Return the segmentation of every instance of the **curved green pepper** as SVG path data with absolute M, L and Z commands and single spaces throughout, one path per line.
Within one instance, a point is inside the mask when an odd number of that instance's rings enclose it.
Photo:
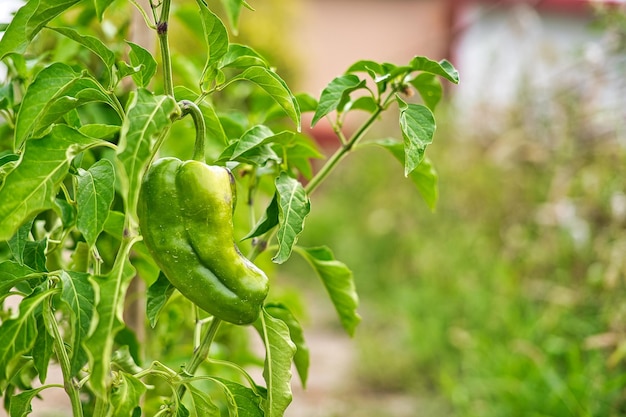
M 138 217 L 145 244 L 157 264 L 175 288 L 199 307 L 218 318 L 236 324 L 247 324 L 256 320 L 269 289 L 268 279 L 264 272 L 241 254 L 233 239 L 234 178 L 228 169 L 218 166 L 210 166 L 198 161 L 181 161 L 175 158 L 162 158 L 154 163 L 143 178 L 138 205 Z

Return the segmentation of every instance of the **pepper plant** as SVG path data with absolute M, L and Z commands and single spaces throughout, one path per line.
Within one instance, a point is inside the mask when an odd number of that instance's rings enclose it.
M 351 270 L 335 258 L 329 247 L 302 247 L 297 244 L 310 210 L 310 197 L 346 155 L 362 146 L 376 146 L 396 157 L 430 208 L 437 200 L 437 175 L 424 153 L 436 130 L 432 111 L 442 96 L 441 78 L 457 84 L 459 74 L 449 62 L 417 57 L 402 65 L 359 60 L 327 85 L 318 99 L 308 94 L 295 94 L 265 58 L 250 46 L 232 42 L 242 9 L 252 9 L 244 0 L 223 0 L 215 3 L 161 0 L 143 8 L 137 1 L 89 0 L 28 0 L 16 13 L 0 40 L 0 58 L 9 71 L 0 88 L 0 251 L 0 386 L 6 410 L 14 417 L 30 414 L 34 400 L 48 389 L 65 389 L 75 416 L 282 416 L 291 402 L 292 364 L 304 386 L 310 359 L 298 313 L 278 295 L 271 274 L 294 253 L 306 259 L 326 290 L 346 331 L 352 336 L 358 323 L 358 298 Z M 309 112 L 312 127 L 326 118 L 337 136 L 339 149 L 315 170 L 310 161 L 321 156 L 312 139 L 301 130 L 301 114 Z M 159 54 L 125 40 L 129 14 L 137 11 L 158 40 Z M 170 50 L 169 34 L 185 26 L 200 37 L 205 49 L 188 58 Z M 399 109 L 398 138 L 364 139 L 370 127 L 391 107 Z M 246 341 L 247 327 L 259 336 L 265 355 L 259 359 Z M 188 325 L 175 335 L 185 340 L 173 342 L 169 323 L 181 316 Z M 48 372 L 57 363 L 63 376 L 63 385 L 47 384 Z M 346 127 L 346 116 L 356 111 L 367 115 L 357 128 Z M 146 300 L 142 313 L 128 308 L 130 299 Z M 254 366 L 262 367 L 262 378 L 253 378 L 248 371 Z M 263 272 L 257 265 L 265 252 L 271 254 Z M 236 192 L 243 196 L 235 210 Z

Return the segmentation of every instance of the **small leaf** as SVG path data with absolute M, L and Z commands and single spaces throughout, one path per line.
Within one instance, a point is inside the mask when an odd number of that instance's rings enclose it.
M 324 89 L 321 94 L 318 106 L 311 123 L 312 127 L 322 118 L 338 108 L 339 104 L 343 102 L 350 93 L 365 86 L 365 80 L 361 80 L 355 75 L 350 74 L 338 77 L 332 80 Z
M 132 375 L 122 372 L 118 372 L 115 380 L 112 385 L 110 397 L 111 407 L 114 416 L 119 417 L 133 417 L 135 408 L 139 408 L 141 396 L 145 393 L 147 389 L 144 383 L 140 380 Z
M 297 100 L 284 81 L 272 70 L 259 66 L 255 66 L 247 69 L 242 73 L 233 79 L 233 81 L 243 79 L 250 81 L 257 85 L 273 98 L 276 102 L 286 113 L 296 125 L 299 132 L 300 126 L 300 111 Z
M 197 417 L 219 417 L 221 416 L 219 408 L 215 405 L 211 398 L 208 394 L 201 391 L 190 384 L 186 384 L 189 390 L 191 395 L 191 399 L 193 404 L 193 408 L 196 413 Z
M 46 389 L 51 388 L 51 386 L 42 386 L 37 388 L 24 391 L 18 394 L 11 397 L 10 407 L 9 412 L 11 417 L 25 417 L 31 414 L 32 410 L 31 403 L 33 399 L 39 395 L 42 391 Z
M 95 5 L 96 13 L 97 16 L 100 21 L 102 21 L 103 14 L 104 12 L 115 0 L 93 0 Z
M 233 33 L 238 35 L 238 25 L 241 8 L 245 6 L 249 8 L 251 7 L 243 0 L 221 0 L 223 6 L 226 12 L 227 17 Z
M 409 64 L 412 71 L 422 71 L 441 76 L 457 85 L 459 82 L 459 76 L 458 72 L 450 62 L 444 59 L 438 62 L 434 61 L 422 56 L 415 56 Z
M 309 199 L 304 189 L 299 181 L 291 177 L 286 172 L 282 172 L 275 182 L 278 196 L 279 216 L 279 228 L 277 236 L 279 244 L 279 248 L 277 254 L 271 259 L 278 264 L 283 263 L 288 259 L 297 240 L 304 228 L 305 219 L 310 211 L 310 204 Z
M 267 399 L 262 402 L 266 417 L 282 417 L 292 398 L 292 393 L 290 383 L 292 375 L 291 370 L 291 364 L 296 351 L 296 346 L 291 340 L 288 326 L 280 318 L 275 318 L 263 309 L 260 317 L 254 325 L 261 337 L 265 347 L 266 355 L 263 374 L 267 387 Z
M 431 210 L 434 211 L 436 207 L 438 199 L 438 175 L 432 164 L 428 158 L 425 156 L 421 163 L 408 176 L 413 182 L 424 200 Z M 403 144 L 399 142 L 389 139 L 374 142 L 390 151 L 393 156 L 404 166 L 405 157 Z
M 299 248 L 298 252 L 310 263 L 322 280 L 339 316 L 341 322 L 344 328 L 350 336 L 353 336 L 356 328 L 361 319 L 357 311 L 359 302 L 352 272 L 346 265 L 336 260 L 332 252 L 329 248 L 323 246 L 312 248 Z
M 37 271 L 42 272 L 47 272 L 46 263 L 47 258 L 46 255 L 47 244 L 48 242 L 47 237 L 43 239 L 38 241 L 30 241 L 26 242 L 23 255 L 24 264 L 32 268 Z
M 12 261 L 0 262 L 0 300 L 2 300 L 9 292 L 12 288 L 21 282 L 32 278 L 32 274 L 36 274 L 36 271 L 25 265 Z
M 425 105 L 432 111 L 434 110 L 441 99 L 443 92 L 441 83 L 435 75 L 428 73 L 422 73 L 412 80 L 410 82 L 416 89 L 420 95 Z
M 229 158 L 234 159 L 253 148 L 263 143 L 268 138 L 274 136 L 274 132 L 266 126 L 262 125 L 258 125 L 247 130 L 237 142 L 232 154 Z
M 61 184 L 69 170 L 70 162 L 74 156 L 86 149 L 100 143 L 98 140 L 84 136 L 76 130 L 64 125 L 55 125 L 47 135 L 40 139 L 28 141 L 18 166 L 7 175 L 3 184 L 0 188 L 0 241 L 10 239 L 24 221 L 44 210 L 54 208 L 55 198 Z
M 201 20 L 207 48 L 205 52 L 207 57 L 202 76 L 202 85 L 208 88 L 212 84 L 215 79 L 217 67 L 220 61 L 228 51 L 228 47 L 229 43 L 227 31 L 220 18 L 209 10 L 203 0 L 196 0 L 197 4 L 200 9 Z
M 63 285 L 62 290 L 61 299 L 70 308 L 70 320 L 72 332 L 72 345 L 70 361 L 72 376 L 76 376 L 87 360 L 87 357 L 82 344 L 89 332 L 95 308 L 95 292 L 89 280 L 90 274 L 70 271 L 62 271 L 61 276 Z
M 164 274 L 160 272 L 156 281 L 148 288 L 147 295 L 147 318 L 149 319 L 150 325 L 153 329 L 155 327 L 162 310 L 173 293 L 175 288 L 170 282 Z
M 308 376 L 308 371 L 310 360 L 309 349 L 305 341 L 302 327 L 290 310 L 285 306 L 281 304 L 269 304 L 265 306 L 266 311 L 273 317 L 282 320 L 288 327 L 291 340 L 295 345 L 297 349 L 293 359 L 295 366 L 300 378 L 303 388 L 306 388 L 306 383 Z
M 7 243 L 13 257 L 19 264 L 24 265 L 24 250 L 30 234 L 34 218 L 25 223 L 19 228 L 17 232 Z
M 248 417 L 268 417 L 260 407 L 262 398 L 251 389 L 235 382 L 216 377 L 211 377 L 211 380 L 214 381 L 221 386 L 227 398 L 228 402 L 229 416 Z
M 85 135 L 94 138 L 105 140 L 110 140 L 114 138 L 119 134 L 120 130 L 120 126 L 115 125 L 97 124 L 89 124 L 80 126 L 79 131 Z
M 132 65 L 136 67 L 140 67 L 139 71 L 133 74 L 132 77 L 137 86 L 142 87 L 148 87 L 152 78 L 155 74 L 157 69 L 157 64 L 151 53 L 139 45 L 128 41 L 126 42 L 130 47 L 129 59 Z
M 435 120 L 432 113 L 426 106 L 415 104 L 407 104 L 397 96 L 397 98 L 400 108 L 400 125 L 404 139 L 405 165 L 404 175 L 408 176 L 423 160 L 426 147 L 432 143 L 434 133 L 436 128 Z
M 219 67 L 221 69 L 229 67 L 232 68 L 239 68 L 243 69 L 255 66 L 261 66 L 269 69 L 269 63 L 259 54 L 251 48 L 249 46 L 237 44 L 229 44 L 228 51 L 222 58 Z
M 110 208 L 114 198 L 115 188 L 115 176 L 113 164 L 108 159 L 101 159 L 90 167 L 89 170 L 79 169 L 78 174 L 78 181 L 76 201 L 77 203 L 77 228 L 83 235 L 90 247 L 94 246 L 99 235 L 102 231 L 109 213 Z
M 252 231 L 241 240 L 244 240 L 260 236 L 270 230 L 274 227 L 279 224 L 279 218 L 278 197 L 275 193 L 271 201 L 266 210 L 263 217 L 259 221 Z
M 37 321 L 37 337 L 32 350 L 33 364 L 38 373 L 40 382 L 44 384 L 46 379 L 50 360 L 54 352 L 54 340 L 46 329 L 44 320 L 41 319 Z

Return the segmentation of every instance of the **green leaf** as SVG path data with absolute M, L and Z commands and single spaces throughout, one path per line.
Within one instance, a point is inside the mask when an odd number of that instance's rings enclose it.
M 14 53 L 21 54 L 25 52 L 29 44 L 33 39 L 46 24 L 60 14 L 81 0 L 30 0 L 22 7 L 16 13 L 0 41 L 0 60 L 4 59 L 8 54 Z
M 79 241 L 73 251 L 70 257 L 71 261 L 69 265 L 69 269 L 73 271 L 82 272 L 86 272 L 89 270 L 89 266 L 91 255 L 91 248 L 87 243 L 83 241 Z
M 434 211 L 436 207 L 438 199 L 438 175 L 432 164 L 428 158 L 424 157 L 422 161 L 408 176 L 413 182 L 430 209 Z M 404 147 L 402 143 L 389 139 L 372 142 L 379 145 L 390 151 L 393 156 L 404 166 L 405 160 Z
M 37 388 L 24 391 L 18 394 L 11 397 L 9 413 L 11 417 L 25 417 L 29 415 L 32 411 L 31 403 L 34 398 L 39 395 L 42 391 L 46 389 L 51 388 L 51 386 L 42 386 Z
M 39 134 L 49 128 L 50 124 L 54 123 L 69 111 L 87 102 L 94 101 L 100 101 L 110 103 L 110 99 L 98 83 L 88 75 L 77 73 L 68 65 L 61 63 L 54 63 L 41 71 L 27 90 L 16 118 L 14 145 L 15 149 L 20 149 L 25 141 L 31 137 Z
M 113 79 L 113 75 L 112 71 L 115 64 L 115 54 L 99 39 L 95 37 L 86 35 L 82 35 L 73 29 L 64 27 L 60 28 L 48 28 L 82 45 L 91 51 L 103 61 L 106 73 L 106 82 L 108 82 L 110 86 Z
M 70 161 L 80 152 L 102 142 L 88 137 L 65 125 L 57 125 L 45 136 L 40 139 L 28 141 L 18 166 L 7 175 L 3 184 L 0 188 L 0 241 L 9 239 L 25 221 L 38 213 L 48 209 L 54 208 L 54 202 L 61 183 L 69 171 Z
M 114 198 L 115 188 L 115 174 L 113 165 L 108 159 L 101 159 L 90 167 L 89 170 L 79 169 L 78 174 L 78 181 L 76 201 L 77 205 L 77 221 L 76 225 L 78 229 L 83 235 L 90 247 L 94 246 L 99 235 L 103 230 L 112 203 Z
M 252 82 L 269 94 L 291 119 L 296 125 L 299 132 L 300 126 L 300 111 L 297 100 L 284 81 L 272 70 L 259 66 L 255 66 L 246 69 L 244 72 L 233 78 L 233 81 L 244 79 Z
M 86 273 L 75 272 L 71 271 L 64 271 L 61 273 L 62 285 L 61 299 L 70 308 L 70 321 L 72 332 L 72 345 L 70 361 L 71 369 L 71 375 L 75 376 L 86 362 L 87 357 L 82 345 L 89 332 L 95 308 L 95 293 L 90 281 L 90 275 Z
M 229 40 L 227 31 L 220 18 L 209 10 L 203 0 L 196 0 L 199 8 L 207 47 L 205 52 L 206 56 L 206 62 L 202 74 L 202 85 L 208 87 L 212 84 L 216 76 L 219 62 L 225 56 L 228 51 Z
M 263 144 L 266 139 L 275 135 L 269 127 L 262 125 L 257 125 L 247 130 L 237 142 L 230 158 L 235 159 L 239 156 L 261 144 Z
M 220 410 L 214 403 L 211 398 L 208 394 L 201 391 L 190 384 L 187 384 L 187 386 L 191 395 L 191 399 L 193 404 L 193 408 L 197 416 L 198 417 L 220 417 L 221 415 Z
M 215 140 L 221 145 L 229 143 L 228 139 L 221 122 L 216 112 L 214 107 L 208 104 L 204 101 L 201 101 L 198 105 L 202 113 L 205 120 L 205 124 L 207 129 L 207 138 L 210 140 Z M 184 99 L 195 102 L 199 96 L 199 95 L 184 87 L 177 86 L 175 89 L 175 95 L 178 101 Z
M 120 142 L 118 148 L 118 157 L 124 169 L 125 176 L 121 176 L 120 183 L 128 210 L 134 215 L 142 176 L 151 156 L 158 139 L 166 133 L 171 125 L 173 115 L 177 108 L 176 103 L 173 98 L 165 95 L 155 96 L 147 90 L 139 88 L 136 92 L 132 91 L 126 115 L 123 121 Z
M 362 110 L 371 114 L 375 113 L 379 109 L 379 105 L 373 97 L 369 96 L 363 96 L 358 98 L 350 104 L 349 110 Z
M 238 35 L 238 25 L 241 8 L 245 6 L 250 9 L 252 8 L 247 4 L 245 0 L 221 0 L 223 6 L 226 12 L 227 17 L 233 33 Z
M 265 347 L 266 354 L 263 373 L 264 379 L 267 385 L 267 399 L 262 402 L 266 417 L 282 417 L 292 398 L 292 393 L 290 383 L 292 375 L 291 370 L 291 364 L 297 349 L 296 345 L 292 342 L 287 324 L 280 319 L 272 316 L 263 308 L 260 318 L 254 324 L 261 337 Z
M 13 257 L 19 264 L 24 265 L 24 251 L 26 244 L 29 239 L 30 232 L 33 224 L 33 218 L 25 223 L 20 227 L 15 235 L 7 242 L 10 250 Z
M 96 313 L 97 320 L 92 319 L 92 323 L 89 337 L 84 343 L 89 359 L 91 370 L 89 382 L 95 394 L 101 398 L 106 398 L 109 379 L 109 373 L 115 335 L 124 328 L 123 315 L 123 309 L 127 288 L 135 274 L 135 270 L 127 259 L 127 252 L 118 256 L 116 263 L 110 273 L 105 276 L 96 276 L 91 278 L 97 294 Z
M 416 89 L 427 107 L 432 111 L 434 110 L 441 99 L 443 92 L 441 83 L 435 75 L 428 73 L 422 73 L 412 80 L 410 82 Z
M 310 211 L 310 202 L 303 187 L 299 181 L 291 177 L 286 172 L 281 172 L 280 176 L 275 180 L 276 190 L 278 195 L 279 217 L 279 228 L 277 236 L 279 245 L 278 253 L 271 259 L 276 263 L 282 263 L 286 261 L 291 254 L 292 250 L 304 228 L 305 219 Z
M 32 350 L 33 364 L 38 373 L 40 382 L 44 384 L 46 379 L 50 360 L 54 352 L 54 339 L 47 331 L 44 320 L 41 319 L 37 321 L 37 337 Z
M 458 72 L 450 62 L 444 59 L 438 62 L 434 61 L 422 56 L 415 56 L 410 62 L 410 67 L 412 71 L 422 71 L 441 76 L 457 85 L 459 82 L 459 76 Z
M 125 218 L 124 213 L 117 211 L 111 211 L 105 223 L 104 227 L 104 231 L 110 235 L 120 240 L 122 239 L 124 231 L 124 226 Z
M 356 328 L 361 319 L 357 311 L 359 302 L 352 272 L 346 265 L 336 260 L 332 252 L 329 248 L 322 246 L 323 247 L 305 248 L 298 248 L 298 252 L 308 261 L 322 280 L 339 316 L 341 322 L 344 328 L 350 336 L 353 336 Z
M 36 340 L 37 334 L 37 325 L 35 317 L 35 311 L 44 300 L 54 293 L 50 290 L 37 293 L 22 300 L 19 306 L 19 316 L 4 321 L 0 327 L 0 382 L 5 381 L 6 377 L 6 373 L 10 362 L 14 359 L 31 350 Z
M 279 224 L 279 216 L 278 199 L 278 195 L 275 193 L 263 216 L 251 232 L 245 236 L 242 240 L 244 240 L 260 236 L 270 230 L 274 227 Z
M 404 140 L 405 164 L 404 175 L 408 176 L 423 160 L 426 147 L 432 143 L 433 137 L 436 127 L 434 116 L 430 110 L 425 106 L 417 104 L 408 104 L 398 97 L 397 98 L 400 108 L 400 125 Z
M 140 404 L 141 396 L 145 393 L 147 388 L 143 382 L 132 375 L 122 372 L 117 372 L 117 378 L 113 381 L 110 399 L 113 415 L 117 417 L 134 417 L 134 411 Z
M 357 76 L 350 74 L 340 76 L 332 80 L 323 90 L 320 96 L 319 103 L 312 120 L 311 126 L 315 126 L 320 119 L 337 109 L 340 111 L 343 109 L 338 109 L 340 103 L 344 102 L 351 92 L 364 87 L 366 83 L 365 80 L 360 80 Z
M 155 282 L 148 288 L 147 295 L 147 303 L 146 307 L 147 311 L 147 318 L 149 319 L 150 325 L 153 329 L 155 327 L 162 310 L 173 293 L 175 288 L 170 282 L 164 274 L 160 272 Z
M 93 0 L 94 2 L 96 13 L 98 17 L 99 20 L 102 21 L 103 14 L 104 12 L 115 0 Z
M 98 124 L 88 124 L 80 127 L 79 130 L 82 133 L 87 136 L 104 140 L 110 140 L 115 138 L 119 134 L 120 130 L 120 126 L 116 125 Z
M 139 45 L 128 41 L 126 42 L 130 47 L 129 58 L 132 65 L 140 68 L 138 72 L 132 74 L 132 77 L 137 86 L 142 87 L 148 87 L 152 78 L 155 74 L 157 69 L 157 64 L 151 53 Z
M 46 253 L 48 238 L 43 239 L 38 241 L 28 241 L 25 246 L 23 256 L 25 264 L 30 267 L 37 271 L 42 272 L 47 272 L 46 263 L 47 258 Z
M 376 78 L 376 75 L 385 75 L 388 71 L 381 64 L 374 61 L 368 60 L 360 60 L 351 65 L 345 73 L 364 72 L 369 74 L 372 78 Z
M 25 265 L 12 261 L 0 262 L 0 300 L 2 300 L 16 284 L 29 279 L 33 277 L 32 274 L 36 274 L 36 271 Z
M 246 417 L 268 417 L 260 407 L 262 398 L 251 389 L 235 382 L 216 377 L 212 377 L 210 378 L 221 386 L 227 398 L 228 402 L 229 416 Z
M 255 66 L 259 66 L 269 68 L 269 63 L 259 54 L 249 46 L 237 44 L 230 44 L 228 47 L 228 52 L 223 56 L 219 65 L 220 70 L 228 67 L 231 68 L 239 68 L 243 69 Z
M 309 348 L 306 343 L 303 330 L 300 324 L 290 310 L 285 306 L 281 304 L 269 304 L 265 306 L 266 311 L 274 318 L 282 320 L 288 327 L 291 340 L 295 345 L 297 349 L 293 359 L 295 366 L 300 378 L 303 388 L 306 388 L 306 383 L 308 376 L 308 371 L 310 360 Z

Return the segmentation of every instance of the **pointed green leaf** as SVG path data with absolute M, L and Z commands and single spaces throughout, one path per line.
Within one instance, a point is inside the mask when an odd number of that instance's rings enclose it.
M 347 96 L 352 92 L 365 86 L 365 80 L 360 80 L 357 76 L 350 74 L 334 78 L 323 90 L 320 96 L 319 103 L 311 123 L 311 126 L 315 126 L 318 121 L 333 111 L 337 109 L 341 111 L 338 107 L 341 103 L 345 101 Z
M 110 399 L 113 415 L 117 417 L 134 417 L 134 410 L 140 406 L 140 400 L 142 395 L 146 392 L 147 388 L 143 382 L 132 375 L 122 372 L 117 372 L 117 378 L 113 381 Z
M 266 417 L 282 417 L 292 399 L 291 382 L 291 364 L 297 349 L 295 344 L 291 340 L 288 326 L 280 319 L 272 316 L 263 308 L 260 318 L 254 325 L 261 337 L 264 344 L 266 353 L 263 374 L 267 387 L 267 398 L 262 403 Z
M 210 86 L 215 78 L 218 65 L 221 59 L 225 56 L 228 51 L 229 40 L 227 31 L 220 18 L 209 10 L 203 0 L 196 0 L 199 7 L 206 44 L 207 48 L 205 52 L 207 59 L 203 70 L 202 83 L 203 86 Z
M 160 272 L 156 281 L 148 288 L 147 295 L 147 302 L 146 306 L 148 319 L 152 328 L 156 326 L 160 313 L 173 293 L 175 288 L 170 282 L 164 274 Z
M 316 247 L 314 248 L 298 248 L 298 252 L 308 261 L 316 272 L 320 277 L 334 305 L 344 328 L 350 336 L 353 336 L 356 328 L 361 319 L 357 311 L 359 302 L 352 272 L 346 265 L 336 260 L 331 250 L 326 247 Z
M 193 408 L 197 416 L 198 417 L 221 417 L 220 409 L 215 405 L 210 396 L 206 393 L 196 388 L 193 385 L 189 384 L 187 386 L 191 395 L 191 399 L 193 404 Z
M 94 312 L 95 298 L 95 292 L 89 280 L 90 275 L 86 273 L 75 272 L 71 271 L 64 271 L 61 273 L 62 285 L 63 283 L 61 298 L 70 309 L 70 320 L 72 332 L 72 345 L 70 361 L 72 375 L 76 375 L 88 359 L 82 345 L 89 331 Z
M 54 352 L 54 339 L 47 331 L 44 320 L 41 319 L 37 321 L 37 337 L 32 350 L 33 364 L 38 373 L 40 382 L 44 384 L 46 379 L 50 360 Z
M 125 197 L 128 209 L 134 214 L 142 176 L 151 156 L 158 139 L 167 132 L 171 124 L 173 115 L 177 108 L 176 103 L 173 98 L 165 95 L 157 96 L 144 89 L 140 89 L 132 93 L 123 123 L 118 151 L 118 157 L 124 169 L 125 175 L 120 178 L 120 182 L 122 189 L 122 195 Z
M 426 106 L 415 104 L 407 104 L 397 96 L 397 98 L 400 108 L 400 127 L 404 138 L 405 166 L 404 175 L 408 176 L 423 160 L 426 147 L 432 143 L 434 133 L 436 128 L 435 120 L 432 113 Z
M 422 56 L 415 56 L 409 64 L 412 71 L 422 71 L 441 76 L 457 85 L 459 82 L 459 76 L 458 72 L 450 62 L 444 59 L 438 62 L 434 61 Z
M 217 377 L 211 377 L 211 380 L 215 382 L 221 386 L 227 398 L 227 404 L 229 412 L 229 416 L 244 417 L 268 417 L 261 408 L 261 404 L 262 398 L 251 389 L 238 383 Z
M 243 69 L 255 66 L 259 66 L 269 68 L 269 63 L 259 54 L 250 47 L 245 45 L 235 44 L 229 44 L 228 51 L 222 58 L 218 68 L 222 69 L 227 67 L 234 68 L 239 68 Z
M 25 246 L 23 256 L 25 264 L 30 267 L 37 271 L 42 272 L 47 272 L 46 263 L 47 258 L 46 253 L 48 238 L 43 239 L 38 241 L 28 241 Z
M 265 308 L 268 313 L 274 318 L 282 320 L 288 327 L 291 340 L 295 345 L 297 349 L 293 359 L 303 387 L 306 388 L 306 383 L 308 376 L 308 371 L 310 360 L 309 348 L 306 343 L 303 330 L 300 324 L 290 310 L 285 306 L 281 304 L 268 304 Z
M 94 101 L 111 102 L 107 94 L 96 81 L 86 74 L 77 73 L 68 65 L 61 63 L 55 63 L 39 72 L 32 84 L 28 87 L 16 118 L 14 145 L 15 149 L 20 149 L 25 141 L 31 137 L 45 131 L 49 126 L 71 110 L 87 102 Z
M 237 142 L 230 159 L 234 159 L 241 155 L 247 151 L 263 143 L 266 138 L 274 136 L 274 132 L 266 126 L 262 125 L 257 125 L 247 130 Z
M 305 219 L 310 211 L 310 202 L 303 187 L 299 181 L 291 177 L 287 173 L 282 172 L 275 182 L 276 188 L 278 195 L 279 217 L 279 228 L 277 236 L 279 244 L 279 248 L 277 254 L 271 259 L 275 262 L 280 264 L 286 261 L 291 254 L 292 250 L 304 228 Z
M 0 41 L 0 60 L 4 59 L 8 54 L 15 53 L 20 54 L 25 52 L 29 44 L 33 39 L 46 24 L 60 14 L 81 0 L 30 0 L 24 6 L 19 9 L 9 25 Z
M 443 95 L 443 89 L 440 81 L 435 75 L 428 73 L 422 73 L 412 80 L 410 82 L 416 89 L 420 95 L 425 105 L 433 112 Z
M 115 54 L 99 39 L 95 37 L 81 34 L 73 29 L 65 27 L 58 28 L 49 28 L 87 48 L 100 58 L 104 64 L 106 73 L 106 82 L 112 82 L 113 78 L 112 70 L 115 64 Z
M 109 274 L 102 276 L 91 277 L 92 282 L 96 289 L 97 299 L 96 308 L 97 320 L 92 319 L 92 323 L 89 337 L 84 343 L 89 359 L 91 370 L 89 382 L 95 394 L 102 398 L 106 398 L 108 383 L 110 379 L 110 366 L 113 349 L 114 338 L 117 333 L 124 328 L 123 315 L 123 308 L 127 289 L 136 271 L 126 259 L 127 253 L 118 256 L 116 264 Z
M 251 7 L 243 0 L 221 0 L 223 6 L 226 12 L 227 17 L 233 33 L 236 35 L 238 32 L 238 27 L 239 17 L 241 12 L 241 8 L 245 6 L 249 8 Z
M 137 86 L 142 87 L 148 87 L 151 80 L 155 74 L 157 69 L 157 64 L 151 53 L 139 45 L 128 41 L 126 42 L 130 47 L 129 59 L 132 65 L 136 67 L 140 67 L 139 71 L 133 74 L 132 77 Z
M 14 286 L 21 282 L 33 277 L 36 272 L 27 266 L 13 261 L 0 262 L 0 301 L 4 298 Z
M 103 230 L 112 203 L 114 198 L 115 188 L 115 176 L 113 164 L 108 159 L 101 159 L 93 165 L 87 170 L 79 169 L 78 174 L 78 181 L 76 201 L 77 205 L 77 221 L 76 225 L 78 229 L 83 235 L 88 244 L 93 248 L 99 235 Z
M 9 364 L 12 360 L 29 351 L 35 343 L 37 335 L 37 325 L 35 317 L 35 311 L 43 301 L 54 293 L 52 290 L 37 293 L 22 300 L 19 306 L 19 316 L 4 321 L 0 327 L 0 381 L 4 381 L 6 377 L 6 373 Z
M 119 134 L 120 126 L 116 125 L 96 124 L 88 124 L 86 125 L 82 125 L 79 129 L 80 132 L 87 136 L 104 140 L 110 140 Z
M 278 199 L 278 195 L 275 193 L 263 216 L 259 221 L 252 231 L 241 240 L 244 240 L 260 236 L 273 228 L 279 224 L 279 216 Z
M 428 158 L 424 157 L 422 161 L 408 176 L 413 182 L 424 200 L 431 210 L 435 210 L 438 199 L 438 175 L 432 164 Z M 374 142 L 390 151 L 393 156 L 404 166 L 405 160 L 404 147 L 402 143 L 389 139 Z
M 29 415 L 32 411 L 31 403 L 33 399 L 39 395 L 42 391 L 52 387 L 47 385 L 36 388 L 24 391 L 16 395 L 11 398 L 9 413 L 11 417 L 25 417 Z
M 94 2 L 95 7 L 96 11 L 96 15 L 97 15 L 99 20 L 102 21 L 103 14 L 104 12 L 115 0 L 93 0 Z
M 7 175 L 3 184 L 0 188 L 0 241 L 9 239 L 25 221 L 40 212 L 54 207 L 54 201 L 61 183 L 69 171 L 70 161 L 79 153 L 88 148 L 101 143 L 96 139 L 90 138 L 65 125 L 56 125 L 44 138 L 28 141 L 18 166 Z
M 7 242 L 10 250 L 13 257 L 19 264 L 24 265 L 24 250 L 29 237 L 30 233 L 33 223 L 33 219 L 25 223 L 20 227 L 15 235 Z
M 299 132 L 300 126 L 300 111 L 297 100 L 284 81 L 272 70 L 259 66 L 254 66 L 247 69 L 232 80 L 244 79 L 252 82 L 262 89 L 273 98 L 280 107 L 284 110 L 287 115 L 296 125 Z

